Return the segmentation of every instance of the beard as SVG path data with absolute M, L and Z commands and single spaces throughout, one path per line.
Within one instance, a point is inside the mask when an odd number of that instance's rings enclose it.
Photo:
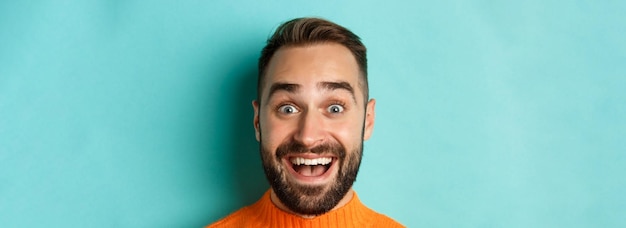
M 334 208 L 350 189 L 356 179 L 362 157 L 363 143 L 349 153 L 346 153 L 346 149 L 340 144 L 335 142 L 323 144 L 310 149 L 299 143 L 292 140 L 278 146 L 274 154 L 265 148 L 261 140 L 260 151 L 265 174 L 272 188 L 281 202 L 293 212 L 304 215 L 319 215 L 327 212 Z M 282 158 L 289 154 L 301 154 L 306 152 L 318 154 L 331 154 L 337 157 L 337 161 L 332 161 L 337 163 L 338 167 L 337 175 L 332 182 L 322 185 L 304 185 L 288 180 L 288 174 L 287 167 L 283 167 Z

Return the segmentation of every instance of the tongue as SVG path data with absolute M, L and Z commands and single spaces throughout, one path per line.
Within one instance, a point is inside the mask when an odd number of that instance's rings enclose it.
M 296 171 L 300 174 L 304 176 L 310 177 L 315 176 L 319 176 L 323 174 L 326 170 L 324 166 L 320 165 L 308 166 L 310 165 L 301 165 L 297 167 L 296 166 Z

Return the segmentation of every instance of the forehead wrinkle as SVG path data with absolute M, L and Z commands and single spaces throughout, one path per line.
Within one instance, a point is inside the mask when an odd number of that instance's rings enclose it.
M 289 93 L 297 93 L 301 86 L 298 84 L 288 83 L 284 83 L 278 82 L 272 84 L 269 91 L 268 100 L 277 92 L 280 91 L 285 91 Z
M 343 81 L 336 81 L 332 82 L 326 81 L 325 81 L 317 83 L 318 90 L 319 89 L 330 91 L 339 90 L 344 90 L 350 93 L 351 97 L 352 97 L 354 102 L 356 103 L 356 97 L 355 99 L 354 89 L 350 84 L 350 83 Z

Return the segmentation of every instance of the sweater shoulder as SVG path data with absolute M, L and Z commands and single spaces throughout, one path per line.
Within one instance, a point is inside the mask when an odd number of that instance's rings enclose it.
M 245 218 L 249 219 L 249 206 L 240 209 L 215 222 L 205 227 L 208 228 L 231 228 L 243 227 L 245 223 Z
M 378 213 L 374 212 L 377 214 L 373 217 L 373 223 L 372 221 L 373 227 L 382 227 L 387 228 L 385 227 L 394 228 L 402 228 L 406 226 L 404 226 L 393 219 L 383 214 Z
M 371 208 L 365 207 L 365 211 L 366 210 L 368 215 L 366 216 L 371 219 L 369 223 L 374 227 L 378 227 L 385 228 L 389 227 L 394 228 L 402 228 L 406 226 L 404 226 L 390 217 L 386 215 L 373 210 Z
M 208 228 L 224 228 L 237 227 L 235 228 L 244 227 L 259 227 L 262 223 L 259 216 L 259 212 L 262 211 L 270 205 L 271 205 L 270 196 L 270 191 L 268 190 L 258 201 L 251 205 L 246 206 L 238 210 L 215 222 L 205 227 Z

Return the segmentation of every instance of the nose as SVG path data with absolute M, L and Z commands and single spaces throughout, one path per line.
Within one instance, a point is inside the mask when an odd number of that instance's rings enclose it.
M 322 114 L 315 111 L 308 111 L 300 117 L 296 134 L 294 135 L 294 139 L 302 144 L 308 148 L 311 148 L 317 145 L 323 141 L 325 136 L 324 133 L 324 118 Z

